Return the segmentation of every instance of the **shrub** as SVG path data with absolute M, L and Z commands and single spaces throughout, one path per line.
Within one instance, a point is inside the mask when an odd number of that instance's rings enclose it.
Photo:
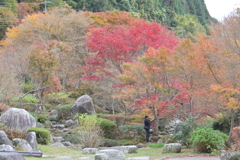
M 182 143 L 184 145 L 188 146 L 190 145 L 190 141 L 191 135 L 196 126 L 194 122 L 194 119 L 190 119 L 192 118 L 189 119 L 184 123 L 181 124 L 179 128 L 180 131 L 174 135 L 173 139 L 175 140 L 179 140 L 181 144 Z
M 26 135 L 27 135 L 26 131 L 14 129 L 6 128 L 2 130 L 6 133 L 6 134 L 9 139 L 11 140 L 15 138 L 26 139 Z
M 43 128 L 30 128 L 26 131 L 29 132 L 34 132 L 36 133 L 37 141 L 39 144 L 48 144 L 50 141 L 50 132 L 47 130 Z
M 123 125 L 126 119 L 128 119 L 126 116 L 122 115 L 118 115 L 116 114 L 112 115 L 108 114 L 106 115 L 102 114 L 104 115 L 99 115 L 100 118 L 103 118 L 108 119 L 112 121 L 117 124 L 117 126 Z
M 230 129 L 229 125 L 230 127 L 230 118 L 226 116 L 221 116 L 221 117 L 214 121 L 212 127 L 213 125 L 213 129 L 216 130 L 218 130 L 226 134 L 229 134 Z
M 45 121 L 49 120 L 47 116 L 42 114 L 40 114 L 37 116 L 38 122 L 43 123 L 45 123 Z
M 137 141 L 139 142 L 144 140 L 145 136 L 145 132 L 144 127 L 143 125 L 123 125 L 118 127 L 121 137 L 121 138 L 126 139 L 133 139 L 133 138 Z
M 74 144 L 76 144 L 80 143 L 80 138 L 77 136 L 79 135 L 71 134 L 70 135 L 68 134 L 64 136 L 63 135 L 63 139 L 66 141 L 68 141 Z
M 117 141 L 109 139 L 105 139 L 104 142 L 104 147 L 110 147 L 119 146 L 120 145 Z
M 148 147 L 157 148 L 161 148 L 166 144 L 164 143 L 151 143 L 153 144 L 149 144 Z
M 75 118 L 77 118 L 78 119 L 79 131 L 77 132 L 80 140 L 80 142 L 83 146 L 85 148 L 93 148 L 98 147 L 101 143 L 103 139 L 103 133 L 100 127 L 99 126 L 97 119 L 97 116 L 93 114 L 92 115 L 82 114 L 76 114 Z
M 197 128 L 197 129 L 193 131 L 190 141 L 192 142 L 193 146 L 194 147 L 196 151 L 206 153 L 210 153 L 217 149 L 223 149 L 225 146 L 226 140 L 227 142 L 228 137 L 227 135 L 217 130 L 213 130 L 212 128 Z
M 117 125 L 113 122 L 110 120 L 102 118 L 97 118 L 98 123 L 100 127 L 104 133 L 104 137 L 110 139 L 111 139 L 115 138 L 116 134 L 114 133 L 116 133 Z
M 30 103 L 37 104 L 39 101 L 35 96 L 31 94 L 27 94 L 22 100 L 23 103 Z M 16 98 L 13 98 L 9 101 L 14 102 L 20 102 L 20 98 L 18 97 L 14 97 Z
M 52 106 L 51 104 L 50 104 L 46 104 L 45 107 L 47 110 L 53 107 Z
M 67 104 L 68 102 L 69 95 L 72 93 L 57 92 L 55 92 L 47 94 L 46 98 L 49 102 L 54 103 Z
M 60 105 L 56 106 L 56 108 L 57 112 L 58 110 L 59 119 L 67 119 L 70 115 L 71 117 L 71 112 L 70 108 L 71 110 L 71 105 Z

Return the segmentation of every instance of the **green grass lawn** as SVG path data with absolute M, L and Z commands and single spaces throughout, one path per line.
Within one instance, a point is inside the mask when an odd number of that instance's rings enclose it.
M 139 149 L 138 148 L 137 153 L 131 154 L 125 154 L 126 158 L 131 157 L 135 157 L 148 156 L 152 159 L 157 159 L 167 157 L 181 156 L 188 155 L 193 155 L 198 153 L 192 153 L 192 149 L 182 149 L 181 153 L 174 153 L 166 154 L 162 154 L 162 148 L 142 148 L 144 149 Z M 88 154 L 83 154 L 81 150 L 75 150 L 66 148 L 56 147 L 44 145 L 38 145 L 39 149 L 43 152 L 44 155 L 51 155 L 55 157 L 60 156 L 70 156 L 75 159 L 72 159 L 72 160 L 76 160 L 81 157 L 89 157 L 92 159 L 90 160 L 94 160 L 94 155 Z M 42 158 L 30 157 L 25 157 L 26 160 L 42 160 Z M 44 158 L 44 160 L 51 160 L 54 158 Z

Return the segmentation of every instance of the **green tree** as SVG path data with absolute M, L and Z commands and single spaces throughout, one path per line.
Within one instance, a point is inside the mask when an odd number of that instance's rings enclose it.
M 197 36 L 198 33 L 206 33 L 206 31 L 204 27 L 202 26 L 198 20 L 198 18 L 194 15 L 187 14 L 183 15 L 177 15 L 174 20 L 176 24 L 176 27 L 173 27 L 172 29 L 176 34 L 176 35 L 181 37 L 184 38 L 190 38 L 194 40 Z
M 10 10 L 8 9 L 10 8 L 0 6 L 0 40 L 4 38 L 5 37 L 5 33 L 7 29 L 8 28 L 12 27 L 14 22 L 16 21 L 16 17 L 15 17 L 13 12 Z

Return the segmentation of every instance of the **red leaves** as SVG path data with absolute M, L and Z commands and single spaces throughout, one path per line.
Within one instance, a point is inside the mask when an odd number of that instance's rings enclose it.
M 107 70 L 110 66 L 118 70 L 121 74 L 123 71 L 121 65 L 126 62 L 131 62 L 135 60 L 137 56 L 141 55 L 150 47 L 157 48 L 163 46 L 169 49 L 173 49 L 177 43 L 177 41 L 173 33 L 168 30 L 160 25 L 156 23 L 150 23 L 144 22 L 142 23 L 136 23 L 128 28 L 121 26 L 116 27 L 112 29 L 102 27 L 96 28 L 92 28 L 87 38 L 86 42 L 90 52 L 95 52 L 97 53 L 95 57 L 87 59 L 86 60 L 91 68 L 91 69 L 99 67 L 97 66 L 105 67 L 104 70 Z M 89 70 L 86 68 L 85 73 Z

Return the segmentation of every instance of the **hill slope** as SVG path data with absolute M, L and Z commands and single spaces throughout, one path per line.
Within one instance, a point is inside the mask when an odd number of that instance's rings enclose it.
M 214 19 L 210 15 L 206 7 L 204 0 L 65 0 L 68 4 L 74 8 L 74 9 L 79 10 L 94 12 L 104 12 L 104 11 L 117 9 L 123 11 L 131 12 L 133 16 L 146 19 L 146 20 L 159 22 L 165 25 L 172 27 L 174 26 L 173 20 L 176 14 L 184 15 L 185 14 L 192 14 L 197 16 L 201 24 L 205 25 Z

